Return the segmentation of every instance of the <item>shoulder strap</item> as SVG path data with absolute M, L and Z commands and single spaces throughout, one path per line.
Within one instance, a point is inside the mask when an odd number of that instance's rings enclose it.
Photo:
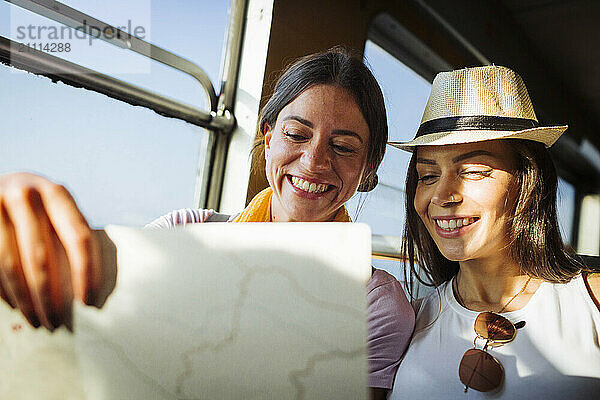
M 600 310 L 600 304 L 599 300 L 594 293 L 589 283 L 588 278 L 589 273 L 584 271 L 583 273 L 582 271 L 582 278 L 585 285 L 585 287 L 591 299 L 596 306 L 599 312 Z
M 231 215 L 220 213 L 215 212 L 209 216 L 205 221 L 206 222 L 227 222 L 231 216 Z

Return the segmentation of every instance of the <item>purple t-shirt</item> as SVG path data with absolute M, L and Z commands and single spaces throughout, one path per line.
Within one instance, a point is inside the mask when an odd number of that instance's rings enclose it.
M 375 269 L 367 285 L 368 346 L 369 382 L 370 387 L 391 389 L 398 366 L 411 338 L 415 324 L 415 315 L 413 309 L 407 299 L 400 283 L 391 274 L 379 269 Z M 206 222 L 214 214 L 214 210 L 194 209 L 183 209 L 173 211 L 149 223 L 145 228 L 154 229 L 169 228 L 189 224 Z M 231 221 L 236 215 L 232 215 L 227 221 Z
M 409 344 L 415 325 L 415 316 L 412 306 L 408 301 L 400 283 L 391 275 L 383 270 L 375 269 L 367 285 L 368 345 L 369 383 L 370 387 L 375 387 L 391 389 L 397 369 L 403 355 Z

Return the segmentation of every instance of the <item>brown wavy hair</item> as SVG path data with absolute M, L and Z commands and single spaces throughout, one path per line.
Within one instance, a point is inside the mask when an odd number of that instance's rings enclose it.
M 583 265 L 567 252 L 562 240 L 557 219 L 556 201 L 558 180 L 556 170 L 548 151 L 542 143 L 527 140 L 511 139 L 502 139 L 507 141 L 517 160 L 515 175 L 518 194 L 510 215 L 510 256 L 518 263 L 525 274 L 548 281 L 558 283 L 567 282 L 582 271 Z M 414 293 L 413 287 L 415 280 L 426 286 L 438 286 L 450 280 L 458 273 L 460 263 L 446 259 L 439 250 L 414 208 L 414 201 L 418 180 L 416 165 L 417 149 L 413 153 L 407 172 L 406 185 L 406 219 L 401 251 L 404 260 L 404 275 L 410 294 Z

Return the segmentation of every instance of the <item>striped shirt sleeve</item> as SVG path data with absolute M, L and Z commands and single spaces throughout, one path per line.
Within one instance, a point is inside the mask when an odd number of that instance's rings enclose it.
M 176 226 L 186 226 L 187 224 L 204 223 L 211 215 L 216 212 L 212 209 L 196 209 L 186 208 L 184 209 L 174 210 L 152 221 L 143 228 L 148 229 L 165 229 L 172 228 Z

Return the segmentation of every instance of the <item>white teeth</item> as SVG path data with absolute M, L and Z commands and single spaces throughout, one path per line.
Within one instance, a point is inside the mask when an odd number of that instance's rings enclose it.
M 292 183 L 295 187 L 307 192 L 312 193 L 322 193 L 328 189 L 329 185 L 325 184 L 318 184 L 313 182 L 309 182 L 303 179 L 298 177 L 292 176 L 291 179 Z
M 444 230 L 449 231 L 469 225 L 475 221 L 475 218 L 460 218 L 458 219 L 436 219 L 435 221 L 438 226 Z

